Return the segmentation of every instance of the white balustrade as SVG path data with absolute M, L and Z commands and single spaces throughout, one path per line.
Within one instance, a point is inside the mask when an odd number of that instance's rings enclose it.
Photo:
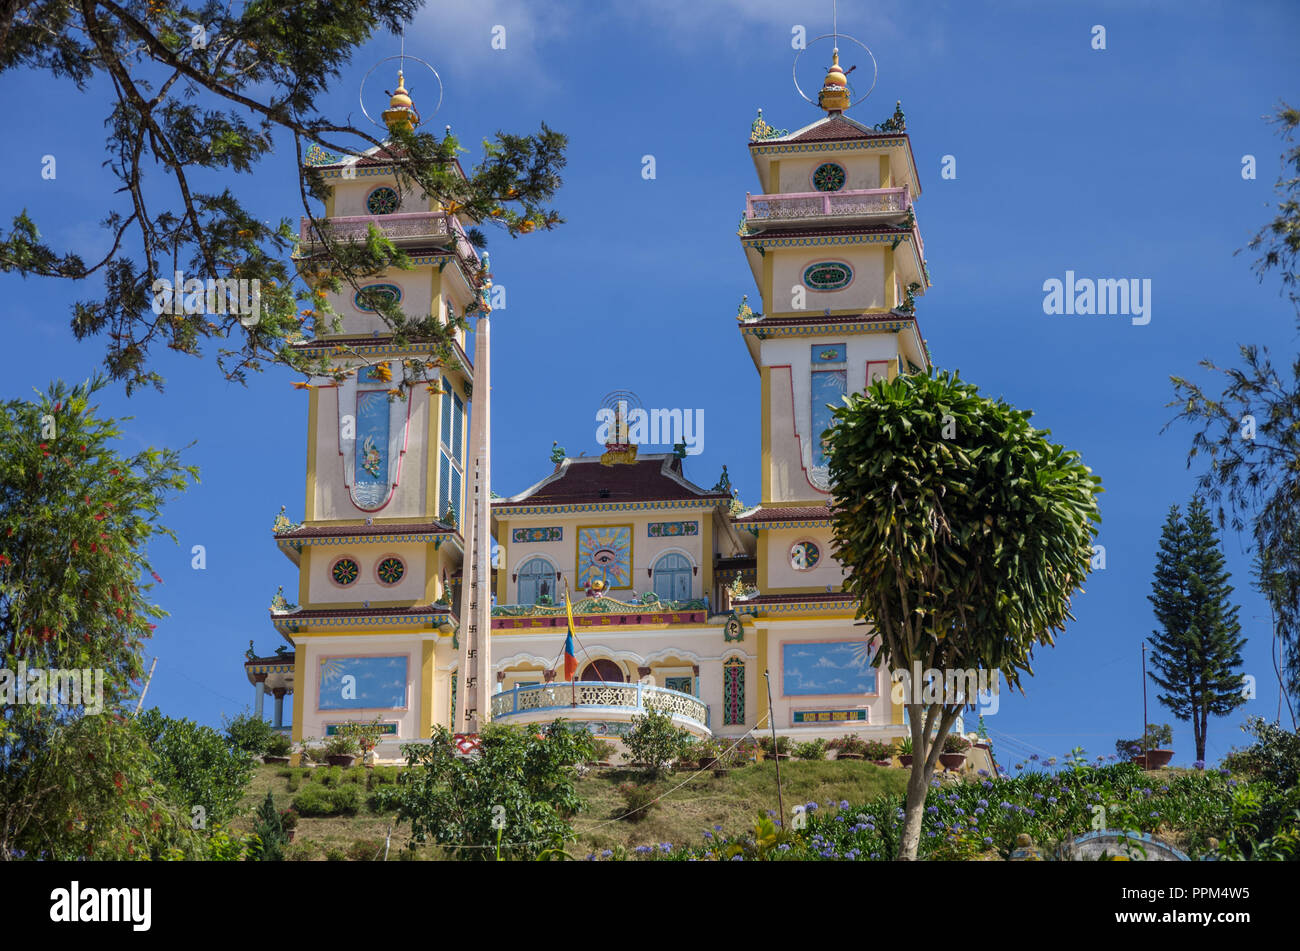
M 637 683 L 563 682 L 515 688 L 494 694 L 492 698 L 492 719 L 507 719 L 513 715 L 553 709 L 557 711 L 584 707 L 625 708 L 630 712 L 660 710 L 677 717 L 705 725 L 708 718 L 708 706 L 697 698 L 683 692 Z

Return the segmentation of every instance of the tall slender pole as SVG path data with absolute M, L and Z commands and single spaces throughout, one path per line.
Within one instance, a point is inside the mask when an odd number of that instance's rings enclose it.
M 768 699 L 768 713 L 773 741 L 773 753 L 776 766 L 776 778 L 778 798 L 778 813 L 781 818 L 781 825 L 784 830 L 784 821 L 786 817 L 784 812 L 780 773 L 780 754 L 777 745 L 777 739 L 775 725 L 775 719 L 772 714 L 773 706 L 769 671 L 765 669 L 764 674 Z
M 151 664 L 150 672 L 139 697 L 133 717 L 138 717 L 140 712 L 146 695 L 152 680 L 157 663 L 157 656 L 155 656 Z
M 1147 697 L 1145 660 L 1146 644 L 1143 640 L 1141 653 L 1142 659 L 1143 706 L 1142 742 L 1144 761 L 1144 767 L 1150 765 L 1145 762 L 1145 758 L 1147 753 L 1147 734 L 1148 730 L 1147 725 Z

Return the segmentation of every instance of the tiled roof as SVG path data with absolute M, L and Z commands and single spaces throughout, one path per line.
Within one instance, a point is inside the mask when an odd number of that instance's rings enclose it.
M 635 463 L 602 465 L 598 456 L 565 459 L 559 471 L 536 485 L 513 497 L 492 501 L 494 509 L 521 505 L 564 505 L 578 503 L 636 502 L 717 499 L 720 504 L 731 501 L 728 493 L 706 490 L 688 481 L 682 473 L 680 460 L 670 453 L 640 456 Z
M 831 517 L 831 511 L 824 505 L 777 507 L 759 509 L 733 520 L 737 524 L 748 524 L 779 521 L 789 521 L 819 519 L 827 519 Z
M 408 523 L 359 525 L 315 526 L 303 526 L 289 532 L 275 534 L 277 539 L 292 539 L 349 536 L 384 536 L 414 534 L 457 534 L 455 529 L 436 522 Z
M 896 225 L 850 225 L 771 230 L 765 230 L 742 236 L 742 240 L 773 239 L 782 239 L 806 237 L 851 236 L 870 234 L 892 234 L 907 235 L 912 233 L 912 229 Z
M 897 138 L 906 134 L 895 132 L 879 132 L 841 115 L 835 115 L 823 119 L 789 135 L 773 139 L 763 139 L 752 141 L 750 146 L 758 146 L 782 143 L 795 143 L 825 141 L 846 141 L 879 138 Z
M 295 657 L 295 651 L 289 651 L 282 655 L 273 655 L 266 657 L 258 657 L 245 660 L 245 666 L 251 666 L 273 664 L 290 664 L 294 663 Z
M 795 326 L 825 323 L 845 324 L 860 323 L 910 321 L 915 322 L 915 315 L 892 311 L 883 313 L 865 313 L 858 315 L 850 315 L 828 316 L 820 314 L 803 317 L 765 317 L 743 323 L 740 327 L 755 326 Z
M 734 602 L 734 606 L 738 608 L 759 605 L 801 603 L 832 603 L 848 601 L 853 601 L 853 596 L 843 592 L 820 592 L 818 593 L 802 593 L 767 595 L 761 595 L 741 601 Z
M 420 617 L 429 617 L 450 614 L 450 608 L 444 605 L 430 604 L 402 607 L 347 609 L 299 609 L 292 612 L 273 615 L 273 619 L 278 622 L 296 620 L 310 621 L 318 619 L 337 618 L 355 618 L 401 616 Z

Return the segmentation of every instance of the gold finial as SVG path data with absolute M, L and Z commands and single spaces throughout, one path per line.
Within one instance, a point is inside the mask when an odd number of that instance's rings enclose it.
M 404 85 L 404 73 L 399 69 L 397 86 L 391 96 L 389 108 L 382 113 L 383 120 L 390 130 L 401 128 L 410 132 L 419 122 L 419 115 L 407 90 Z
M 823 86 L 818 97 L 818 105 L 830 114 L 842 113 L 851 104 L 846 75 L 840 66 L 838 56 L 838 49 L 834 49 L 833 62 L 827 73 Z

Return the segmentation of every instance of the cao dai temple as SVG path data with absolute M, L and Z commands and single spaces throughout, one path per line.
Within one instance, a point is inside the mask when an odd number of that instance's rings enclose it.
M 419 348 L 393 346 L 384 322 L 350 295 L 331 295 L 342 332 L 298 344 L 345 354 L 335 362 L 358 369 L 342 383 L 325 376 L 310 380 L 304 521 L 278 520 L 273 541 L 299 572 L 296 604 L 278 594 L 270 620 L 286 646 L 244 664 L 261 714 L 266 693 L 275 698 L 275 726 L 285 726 L 284 700 L 291 699 L 293 739 L 325 737 L 347 721 L 381 721 L 386 735 L 378 756 L 397 759 L 400 745 L 430 736 L 434 724 L 471 734 L 484 722 L 527 723 L 564 718 L 616 739 L 636 715 L 657 706 L 698 736 L 735 737 L 759 727 L 798 737 L 856 734 L 884 741 L 904 734 L 902 707 L 891 703 L 887 674 L 870 666 L 870 643 L 841 587 L 843 571 L 832 556 L 827 465 L 819 437 L 840 397 L 878 378 L 930 369 L 912 301 L 930 285 L 914 205 L 922 190 L 901 110 L 876 127 L 845 116 L 850 94 L 836 55 L 817 100 L 824 115 L 791 133 L 754 121 L 748 146 L 755 176 L 738 235 L 762 308 L 740 307 L 737 333 L 761 381 L 761 504 L 741 512 L 726 477 L 707 486 L 692 479 L 678 454 L 640 455 L 618 435 L 603 457 L 553 456 L 553 468 L 497 480 L 530 487 L 504 498 L 491 492 L 487 401 L 489 362 L 484 266 L 456 214 L 419 194 L 403 193 L 383 150 L 341 160 L 317 153 L 310 160 L 331 188 L 324 215 L 334 235 L 363 234 L 372 222 L 406 251 L 415 267 L 379 279 L 406 311 L 477 322 L 473 360 L 458 329 L 455 361 L 403 399 L 389 399 L 390 381 Z M 578 679 L 565 679 L 566 591 L 570 592 Z M 415 110 L 400 79 L 385 121 L 410 122 Z M 302 255 L 311 252 L 310 221 L 304 221 Z M 491 564 L 489 535 L 500 547 Z

